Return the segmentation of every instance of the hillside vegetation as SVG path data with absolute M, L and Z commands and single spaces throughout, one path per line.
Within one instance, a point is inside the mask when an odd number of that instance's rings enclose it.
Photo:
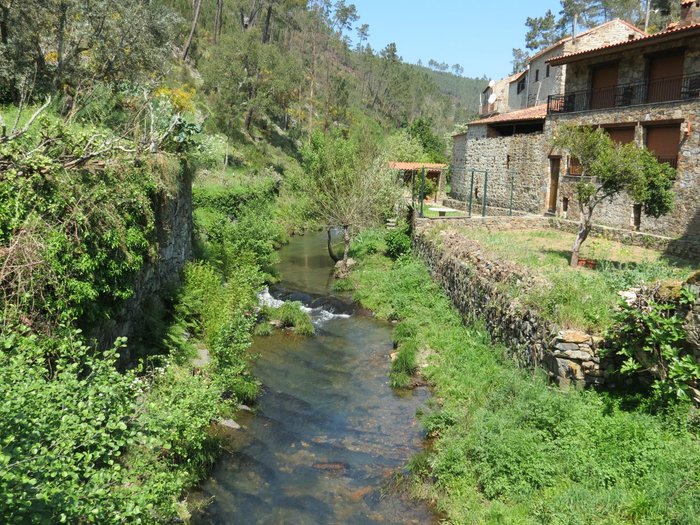
M 445 158 L 445 144 L 436 137 L 463 116 L 467 103 L 441 90 L 428 71 L 404 65 L 392 44 L 377 53 L 364 44 L 351 50 L 345 36 L 358 19 L 353 5 L 294 0 L 242 1 L 195 0 L 43 1 L 29 0 L 0 5 L 0 315 L 0 521 L 11 523 L 154 523 L 189 518 L 186 490 L 205 475 L 218 453 L 218 420 L 234 415 L 239 403 L 253 401 L 260 386 L 248 370 L 251 333 L 255 324 L 258 291 L 271 279 L 276 249 L 287 233 L 312 224 L 309 180 L 299 166 L 300 148 L 313 133 L 332 131 L 368 159 L 374 156 L 386 133 L 419 122 L 399 135 L 413 154 L 424 155 L 419 138 L 428 139 L 432 157 Z M 147 300 L 136 330 L 102 348 L 100 328 L 120 315 L 144 268 L 157 264 L 163 238 L 161 209 L 194 180 L 194 260 L 186 265 L 179 285 Z

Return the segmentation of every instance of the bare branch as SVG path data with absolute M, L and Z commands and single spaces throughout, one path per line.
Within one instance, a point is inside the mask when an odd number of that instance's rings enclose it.
M 3 135 L 0 139 L 0 144 L 14 140 L 20 137 L 26 133 L 31 127 L 36 119 L 47 109 L 51 102 L 51 97 L 49 96 L 44 104 L 37 110 L 35 112 L 23 128 L 18 131 L 13 131 L 9 136 Z

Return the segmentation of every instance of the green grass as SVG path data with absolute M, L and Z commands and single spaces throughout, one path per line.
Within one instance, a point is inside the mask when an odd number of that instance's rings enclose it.
M 659 415 L 621 410 L 625 400 L 593 392 L 563 391 L 550 387 L 543 372 L 518 369 L 499 346 L 493 345 L 482 326 L 463 326 L 459 315 L 430 277 L 423 263 L 405 257 L 394 263 L 379 254 L 366 255 L 351 278 L 356 288 L 356 298 L 382 318 L 400 320 L 394 334 L 399 349 L 408 348 L 407 358 L 392 370 L 392 382 L 397 382 L 417 366 L 415 357 L 430 352 L 429 364 L 422 374 L 435 385 L 433 406 L 421 416 L 428 433 L 437 437 L 431 454 L 417 456 L 411 463 L 416 494 L 434 502 L 450 523 L 481 524 L 682 524 L 700 524 L 700 448 L 686 407 L 680 406 L 671 414 Z
M 588 239 L 582 248 L 581 257 L 597 260 L 597 269 L 571 268 L 568 263 L 574 235 L 553 230 L 533 231 L 490 232 L 484 229 L 466 229 L 461 232 L 465 237 L 476 240 L 489 252 L 519 264 L 538 277 L 545 284 L 524 292 L 520 286 L 511 286 L 508 292 L 524 301 L 525 305 L 534 308 L 563 328 L 577 328 L 593 331 L 602 331 L 610 326 L 612 313 L 620 300 L 618 291 L 658 281 L 687 279 L 697 268 L 697 263 L 672 257 L 667 257 L 657 251 L 596 238 Z

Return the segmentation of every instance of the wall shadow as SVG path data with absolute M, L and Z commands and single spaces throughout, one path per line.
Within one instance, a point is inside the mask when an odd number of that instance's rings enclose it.
M 679 257 L 695 263 L 696 267 L 700 268 L 700 203 L 696 203 L 693 218 L 689 221 L 685 231 L 681 237 L 670 242 L 664 253 L 664 257 L 671 260 L 677 259 Z

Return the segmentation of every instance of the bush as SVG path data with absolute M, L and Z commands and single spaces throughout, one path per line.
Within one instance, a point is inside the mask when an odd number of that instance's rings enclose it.
M 387 246 L 385 254 L 392 259 L 396 260 L 403 255 L 410 252 L 412 244 L 411 239 L 407 233 L 406 228 L 400 228 L 398 227 L 394 230 L 388 231 L 385 237 L 386 246 Z

